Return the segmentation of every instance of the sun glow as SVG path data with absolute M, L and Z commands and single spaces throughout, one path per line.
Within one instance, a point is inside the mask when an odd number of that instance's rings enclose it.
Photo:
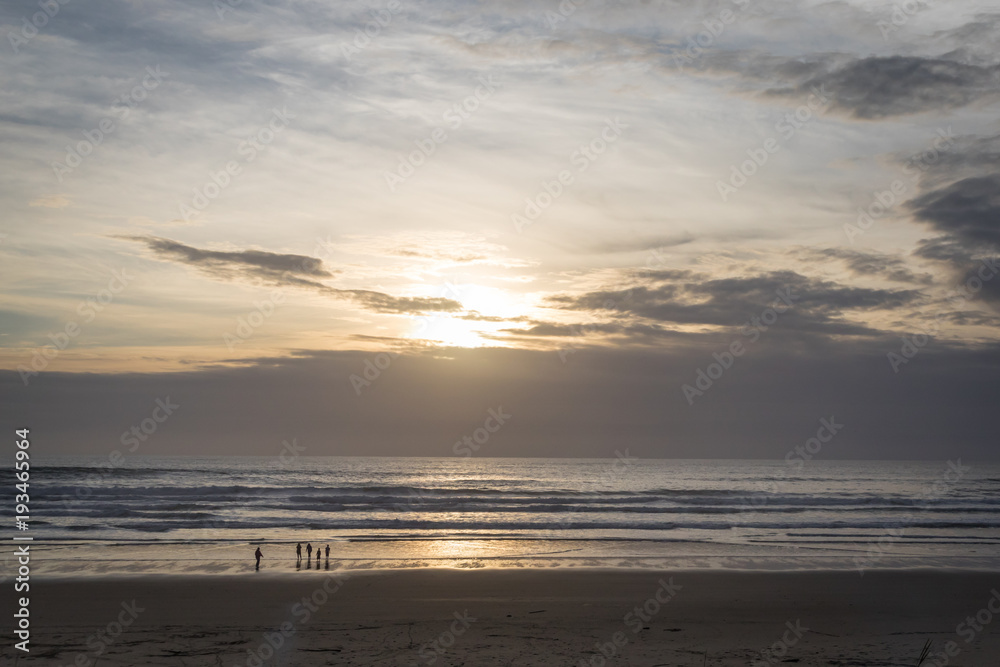
M 512 327 L 514 319 L 524 314 L 525 308 L 523 303 L 504 290 L 471 284 L 449 285 L 440 296 L 453 299 L 461 303 L 466 310 L 461 313 L 445 313 L 429 315 L 414 318 L 414 324 L 409 334 L 410 338 L 432 341 L 448 346 L 463 347 L 477 347 L 500 344 L 492 337 L 502 329 Z
M 411 337 L 440 343 L 450 347 L 480 347 L 485 345 L 489 342 L 481 336 L 481 331 L 477 322 L 460 319 L 449 315 L 441 315 L 427 318 L 417 318 L 418 322 Z

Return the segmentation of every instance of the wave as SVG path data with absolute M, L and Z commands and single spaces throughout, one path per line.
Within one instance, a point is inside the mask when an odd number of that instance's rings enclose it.
M 583 530 L 662 531 L 697 530 L 729 531 L 734 528 L 782 530 L 789 534 L 793 531 L 803 529 L 817 529 L 878 530 L 900 534 L 905 538 L 907 530 L 916 528 L 929 529 L 972 529 L 1000 527 L 1000 521 L 937 522 L 933 521 L 916 521 L 907 523 L 820 521 L 785 522 L 771 521 L 745 521 L 735 524 L 724 521 L 584 521 L 515 521 L 472 519 L 464 521 L 452 519 L 370 519 L 319 521 L 314 519 L 290 520 L 286 517 L 239 519 L 224 519 L 205 516 L 153 522 L 149 516 L 133 522 L 109 522 L 108 526 L 117 529 L 144 532 L 160 532 L 177 529 L 198 529 L 203 528 L 260 530 L 277 528 L 315 530 L 485 530 L 554 531 Z
M 404 540 L 477 540 L 700 543 L 739 553 L 750 549 L 802 547 L 798 555 L 825 550 L 832 555 L 867 548 L 885 534 L 897 537 L 892 547 L 908 554 L 965 556 L 974 552 L 993 553 L 1000 541 L 1000 467 L 977 467 L 960 482 L 927 499 L 921 497 L 941 476 L 944 465 L 827 465 L 815 461 L 797 474 L 779 464 L 769 467 L 737 462 L 670 466 L 652 460 L 610 476 L 610 461 L 540 463 L 536 460 L 418 460 L 369 459 L 302 461 L 294 468 L 252 461 L 200 459 L 136 459 L 127 462 L 141 467 L 98 468 L 91 459 L 74 459 L 69 466 L 39 466 L 32 475 L 32 526 L 39 538 L 93 544 L 225 543 L 261 539 L 293 540 L 321 533 L 323 539 L 365 542 Z M 594 548 L 599 553 L 633 554 L 643 549 L 606 545 Z M 10 516 L 14 503 L 0 503 L 0 517 Z M 0 498 L 11 496 L 11 487 L 0 487 Z

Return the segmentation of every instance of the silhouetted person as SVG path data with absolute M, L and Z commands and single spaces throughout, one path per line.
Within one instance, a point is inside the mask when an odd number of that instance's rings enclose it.
M 302 546 L 299 542 L 296 546 L 296 551 L 297 561 L 301 561 Z
M 311 543 L 307 543 L 306 549 L 307 553 L 307 557 L 311 560 L 311 558 L 312 548 Z
M 325 555 L 328 560 L 329 558 L 330 552 L 330 548 L 328 544 L 327 544 L 325 548 Z
M 262 557 L 262 553 L 259 547 L 256 550 L 255 554 L 256 562 L 256 569 L 259 570 L 260 561 Z

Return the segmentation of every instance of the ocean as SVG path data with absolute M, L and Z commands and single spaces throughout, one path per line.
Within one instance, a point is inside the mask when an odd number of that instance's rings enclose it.
M 47 460 L 32 469 L 30 530 L 42 575 L 75 576 L 141 573 L 240 573 L 252 568 L 252 553 L 259 544 L 264 554 L 263 567 L 272 573 L 326 567 L 362 569 L 425 567 L 575 567 L 805 569 L 937 568 L 997 569 L 1000 564 L 1000 465 L 966 462 L 640 460 L 621 453 L 609 459 L 258 457 L 234 458 L 129 458 L 112 466 L 107 459 L 69 457 Z M 294 544 L 331 547 L 330 561 L 296 562 Z M 4 549 L 4 574 L 9 576 L 12 549 Z

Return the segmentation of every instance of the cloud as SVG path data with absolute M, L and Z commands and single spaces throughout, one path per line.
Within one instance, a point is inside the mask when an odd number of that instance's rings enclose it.
M 896 55 L 887 57 L 875 56 L 855 60 L 826 69 L 822 67 L 822 62 L 804 63 L 791 60 L 777 63 L 773 73 L 794 80 L 791 85 L 771 88 L 765 92 L 771 97 L 801 99 L 818 90 L 827 93 L 832 99 L 832 107 L 856 118 L 870 120 L 934 111 L 941 111 L 963 107 L 978 101 L 997 97 L 997 85 L 1000 80 L 1000 67 L 965 64 L 946 59 Z M 766 76 L 765 72 L 757 72 L 757 76 Z
M 54 208 L 58 209 L 70 206 L 72 202 L 63 195 L 61 194 L 53 194 L 38 198 L 29 202 L 29 207 L 37 207 Z
M 315 279 L 332 278 L 341 271 L 328 271 L 320 259 L 303 255 L 283 254 L 254 250 L 232 251 L 217 251 L 201 249 L 168 239 L 149 236 L 133 236 L 121 238 L 143 243 L 160 258 L 193 267 L 205 274 L 219 280 L 232 281 L 244 279 L 257 279 L 273 285 L 312 289 L 331 296 L 349 299 L 371 310 L 382 313 L 405 314 L 425 312 L 449 312 L 463 310 L 461 304 L 454 300 L 442 298 L 398 297 L 371 290 L 333 288 Z
M 882 253 L 860 251 L 844 248 L 807 249 L 803 254 L 808 258 L 831 259 L 838 259 L 843 261 L 852 274 L 863 276 L 880 276 L 896 282 L 929 285 L 934 282 L 933 276 L 927 273 L 919 274 L 914 273 L 906 266 L 906 262 L 900 257 Z
M 958 264 L 968 262 L 971 251 L 965 244 L 950 236 L 941 236 L 932 238 L 920 240 L 913 254 L 922 258 L 945 263 Z
M 891 310 L 912 304 L 924 297 L 918 290 L 895 290 L 852 287 L 807 277 L 792 271 L 777 271 L 753 276 L 641 285 L 626 289 L 595 291 L 574 295 L 555 295 L 548 302 L 554 307 L 570 310 L 581 310 L 599 314 L 642 318 L 654 322 L 721 327 L 739 326 L 780 300 L 783 293 L 794 305 L 782 318 L 782 329 L 818 334 L 875 336 L 883 333 L 864 324 L 850 322 L 841 317 L 849 311 Z
M 196 248 L 165 238 L 150 236 L 146 237 L 137 236 L 125 238 L 145 243 L 158 257 L 169 259 L 195 267 L 207 274 L 217 277 L 230 278 L 239 273 L 261 277 L 277 279 L 286 274 L 319 278 L 332 278 L 334 273 L 324 268 L 322 260 L 305 255 L 283 254 L 254 250 L 232 251 L 215 251 Z
M 573 347 L 587 343 L 582 341 L 595 336 L 602 336 L 615 343 L 626 342 L 631 344 L 660 343 L 667 341 L 692 341 L 703 340 L 709 337 L 703 334 L 676 330 L 654 323 L 586 322 L 580 322 L 571 324 L 535 321 L 529 327 L 504 329 L 504 333 L 519 337 L 538 338 L 574 338 Z
M 940 140 L 936 138 L 926 150 L 916 154 L 909 152 L 898 152 L 892 155 L 893 161 L 907 173 L 916 175 L 922 188 L 926 191 L 966 178 L 992 174 L 1000 162 L 1000 134 L 984 136 L 977 135 L 951 136 L 951 125 L 944 131 L 939 130 Z M 939 147 L 939 141 L 948 141 Z
M 933 228 L 969 245 L 985 245 L 995 250 L 1000 248 L 1000 175 L 965 178 L 949 185 L 926 193 L 908 202 L 907 206 L 912 210 L 916 219 L 930 224 Z
M 345 296 L 370 309 L 378 312 L 392 314 L 409 314 L 427 312 L 454 312 L 463 310 L 463 306 L 459 302 L 445 298 L 403 297 L 395 297 L 379 292 L 364 290 L 337 290 L 327 288 L 326 292 L 336 295 Z
M 1000 39 L 1000 14 L 994 13 L 979 13 L 974 16 L 973 20 L 958 27 L 936 32 L 933 36 L 936 42 L 952 50 L 947 54 L 951 57 L 966 62 L 996 63 L 997 59 L 996 45 Z
M 587 247 L 587 251 L 601 254 L 638 252 L 685 245 L 692 243 L 697 240 L 695 236 L 688 232 L 684 232 L 676 234 L 640 237 L 635 239 L 609 240 L 596 243 Z
M 337 248 L 343 252 L 356 255 L 386 258 L 403 258 L 414 261 L 414 265 L 423 268 L 430 264 L 485 265 L 511 268 L 529 266 L 534 264 L 522 259 L 507 257 L 509 251 L 507 247 L 494 241 L 482 234 L 450 230 L 437 230 L 429 229 L 420 231 L 406 230 L 377 236 L 367 235 L 345 235 Z
M 944 263 L 952 269 L 951 280 L 961 293 L 974 300 L 984 301 L 995 309 L 1000 309 L 1000 280 L 997 276 L 997 255 L 1000 251 L 1000 175 L 966 178 L 928 192 L 906 203 L 916 219 L 945 234 L 921 240 L 914 255 Z
M 299 440 L 310 443 L 310 454 L 449 456 L 457 433 L 465 433 L 491 407 L 501 406 L 514 417 L 502 437 L 489 441 L 489 456 L 611 456 L 622 442 L 639 458 L 666 457 L 781 458 L 790 446 L 814 434 L 818 418 L 832 416 L 846 427 L 830 456 L 845 459 L 885 458 L 996 459 L 995 417 L 987 407 L 1000 387 L 1000 350 L 994 345 L 967 350 L 934 341 L 896 375 L 886 361 L 886 340 L 840 339 L 792 356 L 784 342 L 767 336 L 741 356 L 692 407 L 684 398 L 681 385 L 691 382 L 720 349 L 715 341 L 679 343 L 658 351 L 581 347 L 562 360 L 556 352 L 499 349 L 402 351 L 393 357 L 391 368 L 357 396 L 349 378 L 362 372 L 373 351 L 304 351 L 294 356 L 248 360 L 244 366 L 168 373 L 44 373 L 35 380 L 44 391 L 44 402 L 25 390 L 16 371 L 0 371 L 0 388 L 24 423 L 45 423 L 48 452 L 63 454 L 107 454 L 109 425 L 123 429 L 163 396 L 184 407 L 141 450 L 148 455 L 272 455 L 292 424 Z

